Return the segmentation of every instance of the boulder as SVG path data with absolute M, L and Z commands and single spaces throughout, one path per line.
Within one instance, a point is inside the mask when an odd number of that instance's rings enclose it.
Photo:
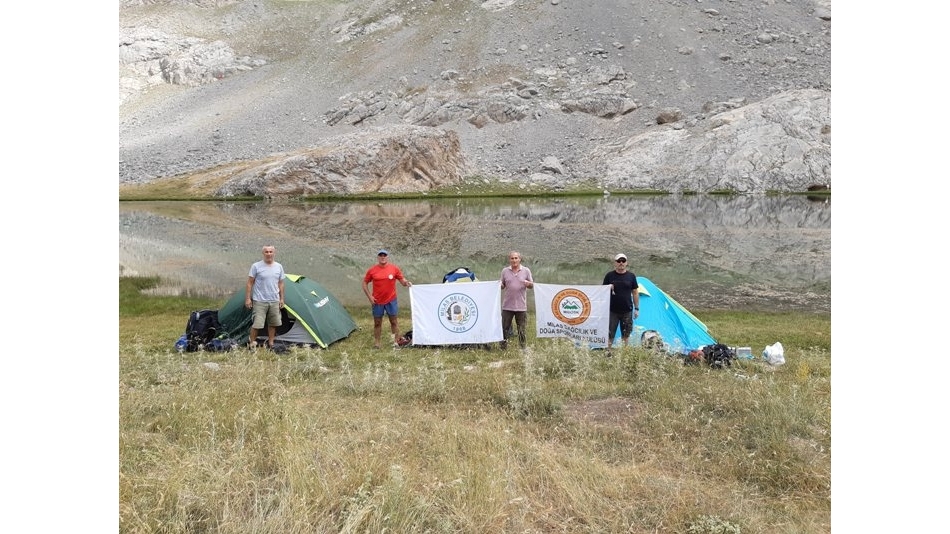
M 271 156 L 239 172 L 230 178 L 215 192 L 215 196 L 227 197 L 248 195 L 270 197 L 288 197 L 329 194 L 382 193 L 417 193 L 459 182 L 469 169 L 461 150 L 456 132 L 433 128 L 405 125 L 370 128 L 356 133 L 327 138 L 320 145 L 301 150 Z

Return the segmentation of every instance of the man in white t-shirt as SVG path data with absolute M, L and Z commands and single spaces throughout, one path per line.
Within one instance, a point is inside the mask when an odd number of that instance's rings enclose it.
M 250 330 L 249 347 L 256 347 L 257 334 L 260 330 L 267 326 L 268 347 L 273 348 L 277 327 L 282 325 L 280 310 L 284 307 L 284 271 L 282 265 L 275 261 L 276 249 L 271 245 L 267 245 L 262 248 L 263 260 L 255 262 L 250 269 L 246 286 L 245 307 L 253 311 L 253 321 Z

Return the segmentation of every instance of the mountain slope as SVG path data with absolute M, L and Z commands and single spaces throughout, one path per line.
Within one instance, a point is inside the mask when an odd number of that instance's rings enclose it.
M 737 165 L 736 181 L 726 185 L 738 190 L 799 189 L 811 183 L 830 184 L 830 103 L 830 3 L 774 1 L 758 2 L 674 0 L 647 2 L 601 0 L 597 2 L 497 0 L 230 1 L 127 1 L 120 6 L 120 183 L 140 183 L 240 160 L 251 160 L 320 145 L 330 138 L 372 127 L 411 124 L 455 131 L 473 174 L 523 182 L 545 175 L 555 182 L 592 182 L 624 188 L 631 180 L 617 174 L 616 148 L 652 132 L 659 147 L 687 131 L 696 137 L 725 135 L 713 117 L 781 95 L 791 104 L 770 122 L 786 123 L 805 102 L 819 101 L 804 122 L 815 124 L 804 134 L 785 127 L 787 137 L 763 140 L 782 155 L 786 144 L 805 144 L 819 165 L 787 165 L 785 161 L 767 163 L 773 168 L 806 168 L 794 175 L 764 176 L 741 161 L 719 163 Z M 666 166 L 688 177 L 676 189 L 709 189 L 688 169 L 710 165 L 709 159 L 696 162 L 654 162 L 641 179 Z M 553 156 L 563 171 L 551 173 L 541 161 Z M 712 167 L 707 174 L 730 175 L 730 168 Z M 757 121 L 760 115 L 746 113 L 741 121 Z M 746 130 L 742 122 L 731 126 L 737 133 Z

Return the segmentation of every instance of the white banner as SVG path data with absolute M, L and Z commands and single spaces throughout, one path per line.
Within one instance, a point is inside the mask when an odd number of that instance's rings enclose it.
M 501 294 L 499 281 L 451 283 L 435 284 L 414 284 L 409 288 L 412 305 L 412 345 L 441 345 L 476 344 L 501 341 L 503 337 L 501 322 Z
M 606 347 L 609 326 L 610 292 L 610 285 L 589 285 L 571 286 L 535 283 L 533 287 L 537 320 L 537 337 L 563 337 L 571 339 L 578 343 L 593 347 Z

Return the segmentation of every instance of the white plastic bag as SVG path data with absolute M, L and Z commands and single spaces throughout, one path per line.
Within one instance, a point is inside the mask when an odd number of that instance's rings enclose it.
M 763 357 L 769 364 L 777 366 L 785 364 L 784 349 L 780 341 L 773 344 L 766 346 L 763 352 Z

